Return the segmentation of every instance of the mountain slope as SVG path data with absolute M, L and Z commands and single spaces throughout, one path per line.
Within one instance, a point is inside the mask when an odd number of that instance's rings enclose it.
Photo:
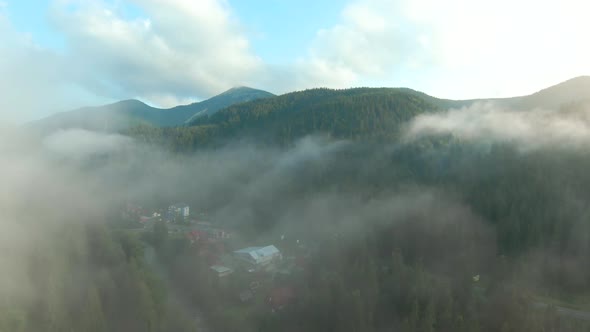
M 590 100 L 590 76 L 580 76 L 549 87 L 529 95 L 506 98 L 472 100 L 475 101 L 489 101 L 520 110 L 540 108 L 551 109 L 558 109 L 569 104 L 574 103 L 582 102 Z
M 213 145 L 236 138 L 247 138 L 274 144 L 287 145 L 306 135 L 320 134 L 343 139 L 389 139 L 398 135 L 401 124 L 422 113 L 439 111 L 453 107 L 460 107 L 467 102 L 440 99 L 406 88 L 358 88 L 342 90 L 336 90 L 321 88 L 290 93 L 272 98 L 259 100 L 233 105 L 210 116 L 199 117 L 190 123 L 191 127 L 173 128 L 162 128 L 136 127 L 129 131 L 130 135 L 150 143 L 161 143 L 175 150 L 188 150 L 199 147 Z
M 50 116 L 46 118 L 29 123 L 27 127 L 46 132 L 50 132 L 61 129 L 79 128 L 82 129 L 102 131 L 118 131 L 142 123 L 149 124 L 156 120 L 158 112 L 163 111 L 149 106 L 137 100 L 126 100 L 115 103 L 96 107 L 86 107 L 66 112 L 58 113 Z
M 91 130 L 112 131 L 119 131 L 140 124 L 147 124 L 160 127 L 175 126 L 182 125 L 197 114 L 212 114 L 221 109 L 235 104 L 275 96 L 269 92 L 245 87 L 231 89 L 204 101 L 168 109 L 161 109 L 149 106 L 137 100 L 127 100 L 102 106 L 82 108 L 67 112 L 59 113 L 43 119 L 30 123 L 29 127 L 40 129 L 44 131 L 53 131 L 58 129 L 79 128 Z
M 184 122 L 189 122 L 201 116 L 207 115 L 208 116 L 212 115 L 217 112 L 217 111 L 235 104 L 246 102 L 254 100 L 274 97 L 275 95 L 266 91 L 245 87 L 236 87 L 222 93 L 202 102 L 188 105 L 178 106 L 168 110 L 177 114 L 181 114 L 184 119 Z
M 289 144 L 302 137 L 313 134 L 324 134 L 335 138 L 350 139 L 394 139 L 399 136 L 401 126 L 417 115 L 430 112 L 435 112 L 469 105 L 475 102 L 491 102 L 519 109 L 538 108 L 555 108 L 586 100 L 590 94 L 590 77 L 580 77 L 554 86 L 528 96 L 500 99 L 484 99 L 459 101 L 436 98 L 407 88 L 359 88 L 336 90 L 322 88 L 289 93 L 274 98 L 257 100 L 234 105 L 219 111 L 210 116 L 200 116 L 190 122 L 190 127 L 150 132 L 150 128 L 140 128 L 129 132 L 151 142 L 159 142 L 172 147 L 176 150 L 186 150 L 239 138 L 247 138 L 260 140 L 275 144 Z
M 346 90 L 314 89 L 286 94 L 272 99 L 256 101 L 232 106 L 219 112 L 208 118 L 201 118 L 191 123 L 195 125 L 212 125 L 219 126 L 224 135 L 230 136 L 240 134 L 277 139 L 288 141 L 307 135 L 317 133 L 327 134 L 334 137 L 351 139 L 372 137 L 373 138 L 396 135 L 399 124 L 425 112 L 433 112 L 464 105 L 464 102 L 440 99 L 406 88 L 355 88 Z
M 590 76 L 580 76 L 542 90 L 531 95 L 523 97 L 516 98 L 518 106 L 526 108 L 544 107 L 545 108 L 558 108 L 566 104 L 568 104 L 583 101 L 590 99 Z

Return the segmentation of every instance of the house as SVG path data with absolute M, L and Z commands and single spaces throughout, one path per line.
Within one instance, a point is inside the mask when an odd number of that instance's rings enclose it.
M 185 218 L 187 218 L 190 214 L 190 208 L 187 204 L 183 203 L 179 203 L 177 204 L 171 205 L 168 210 L 171 215 L 178 216 Z
M 231 234 L 223 229 L 210 228 L 206 230 L 208 234 L 211 239 L 218 239 L 220 240 L 227 239 L 231 238 Z
M 270 265 L 272 263 L 282 259 L 282 255 L 278 249 L 273 245 L 262 247 L 250 247 L 241 249 L 234 252 L 234 256 L 236 260 L 244 265 L 250 269 L 254 269 Z
M 230 268 L 220 265 L 214 265 L 209 268 L 220 278 L 225 277 L 233 273 L 233 270 Z

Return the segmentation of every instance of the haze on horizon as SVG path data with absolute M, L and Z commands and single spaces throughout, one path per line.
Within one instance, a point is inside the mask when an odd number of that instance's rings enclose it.
M 251 332 L 300 331 L 507 332 L 590 331 L 590 91 L 590 45 L 582 39 L 590 27 L 587 17 L 589 6 L 574 0 L 495 2 L 456 0 L 331 0 L 314 3 L 309 0 L 0 0 L 0 275 L 0 332 L 124 331 L 129 332 Z M 204 100 L 196 104 L 166 110 L 162 108 Z
M 579 40 L 581 32 L 590 30 L 590 23 L 587 19 L 588 4 L 580 0 L 550 1 L 486 1 L 331 0 L 319 5 L 306 1 L 169 0 L 46 0 L 40 1 L 0 0 L 0 89 L 4 92 L 0 102 L 0 122 L 19 123 L 43 117 L 57 111 L 133 98 L 158 106 L 166 107 L 205 99 L 235 86 L 246 85 L 279 94 L 295 90 L 317 87 L 343 88 L 357 86 L 405 86 L 442 98 L 462 99 L 524 95 L 577 76 L 590 74 L 590 45 Z

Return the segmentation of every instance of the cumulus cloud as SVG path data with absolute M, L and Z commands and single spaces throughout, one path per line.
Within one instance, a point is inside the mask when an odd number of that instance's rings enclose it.
M 116 3 L 112 4 L 100 0 L 86 1 L 62 0 L 53 4 L 52 19 L 63 34 L 69 46 L 71 62 L 76 68 L 79 82 L 96 93 L 111 96 L 136 96 L 149 101 L 165 102 L 167 107 L 192 97 L 205 97 L 240 83 L 247 83 L 261 65 L 260 60 L 250 52 L 248 40 L 241 32 L 228 5 L 224 1 L 216 0 L 193 1 L 185 0 L 164 1 L 160 0 L 137 0 L 132 2 L 142 11 L 134 16 L 125 15 L 125 10 L 129 4 Z
M 311 55 L 310 62 L 313 66 L 319 63 L 327 63 L 342 71 L 350 71 L 349 76 L 356 79 L 364 77 L 383 78 L 389 78 L 394 66 L 400 64 L 408 65 L 417 60 L 425 47 L 424 43 L 416 26 L 411 24 L 404 16 L 398 14 L 401 10 L 399 2 L 383 0 L 355 1 L 344 8 L 341 15 L 341 23 L 327 29 L 319 30 L 310 50 Z
M 400 14 L 402 7 L 400 1 L 382 0 L 361 0 L 352 2 L 345 6 L 340 15 L 340 20 L 336 25 L 318 30 L 305 53 L 283 69 L 287 74 L 278 76 L 276 68 L 271 68 L 270 78 L 273 85 L 283 89 L 302 89 L 311 87 L 324 86 L 335 88 L 343 88 L 366 83 L 373 86 L 376 81 L 391 82 L 399 66 L 413 66 L 430 55 L 424 52 L 425 40 L 414 37 L 420 34 L 419 27 L 413 24 Z M 288 82 L 282 81 L 285 77 L 289 78 Z
M 456 0 L 447 1 L 423 0 L 414 1 L 380 0 L 353 0 L 342 10 L 340 22 L 333 26 L 319 30 L 309 49 L 309 54 L 299 61 L 299 74 L 295 74 L 303 85 L 310 84 L 344 87 L 355 85 L 398 85 L 409 86 L 446 98 L 464 98 L 495 97 L 527 94 L 561 81 L 590 72 L 590 46 L 579 41 L 579 31 L 590 31 L 590 22 L 585 18 L 589 6 L 577 0 L 555 1 L 540 1 L 526 0 L 517 2 L 506 0 L 491 2 Z
M 53 111 L 129 98 L 138 98 L 154 105 L 164 107 L 184 104 L 208 97 L 236 85 L 251 85 L 279 93 L 319 86 L 338 88 L 354 86 L 407 86 L 446 98 L 490 97 L 526 94 L 572 77 L 590 73 L 590 45 L 579 41 L 580 31 L 590 31 L 590 21 L 585 18 L 589 6 L 577 0 L 519 1 L 502 0 L 491 2 L 452 0 L 443 2 L 431 0 L 352 0 L 344 6 L 337 24 L 319 29 L 307 48 L 282 62 L 269 64 L 255 54 L 235 12 L 226 0 L 129 0 L 125 1 L 95 0 L 53 0 L 48 18 L 64 42 L 58 51 L 36 44 L 36 36 L 15 31 L 0 5 L 0 75 L 0 89 L 6 92 L 0 103 L 2 115 L 17 119 L 38 117 Z
M 81 106 L 111 102 L 120 99 L 137 98 L 157 106 L 166 107 L 190 103 L 210 96 L 237 85 L 256 85 L 253 80 L 261 70 L 262 61 L 250 51 L 249 43 L 230 7 L 224 0 L 211 0 L 195 1 L 183 0 L 163 1 L 157 0 L 107 1 L 53 0 L 48 17 L 65 44 L 57 50 L 38 43 L 35 35 L 18 31 L 11 23 L 9 14 L 0 5 L 0 53 L 0 88 L 4 93 L 0 106 L 0 121 L 18 122 L 44 116 L 52 112 L 65 110 Z
M 74 93 L 74 88 L 71 83 L 68 70 L 63 70 L 67 65 L 57 53 L 43 48 L 36 43 L 31 35 L 17 31 L 12 25 L 6 12 L 0 7 L 0 60 L 0 91 L 2 91 L 2 98 L 0 98 L 0 123 L 13 123 L 36 117 L 60 109 L 72 107 L 83 100 L 87 102 L 93 101 L 94 99 L 78 91 Z
M 588 104 L 582 104 L 559 110 L 553 110 L 537 109 L 521 111 L 513 110 L 490 103 L 477 103 L 471 106 L 458 109 L 453 109 L 443 113 L 423 115 L 418 116 L 408 125 L 406 137 L 410 139 L 428 135 L 440 135 L 451 134 L 459 138 L 470 141 L 489 142 L 508 142 L 513 143 L 525 150 L 547 147 L 576 148 L 590 144 L 590 108 Z
M 59 56 L 52 52 L 26 43 L 15 46 L 9 42 L 5 44 L 3 40 L 0 46 L 0 89 L 2 93 L 0 100 L 0 125 L 14 125 L 28 120 L 40 118 L 55 112 L 75 108 L 85 104 L 102 103 L 113 100 L 105 97 L 101 98 L 82 90 L 70 81 L 68 73 L 61 70 L 65 64 Z M 3 35 L 0 31 L 0 40 Z

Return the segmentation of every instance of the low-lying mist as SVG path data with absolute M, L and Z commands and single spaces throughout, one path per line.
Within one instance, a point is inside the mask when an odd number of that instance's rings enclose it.
M 218 149 L 208 149 L 182 154 L 139 143 L 131 137 L 80 130 L 59 131 L 44 137 L 18 132 L 5 133 L 0 142 L 0 227 L 4 228 L 0 235 L 0 297 L 32 307 L 42 298 L 35 285 L 42 272 L 56 269 L 39 260 L 40 254 L 70 256 L 64 266 L 75 267 L 78 253 L 70 251 L 92 252 L 97 239 L 81 230 L 86 226 L 112 225 L 128 202 L 159 210 L 177 202 L 187 202 L 193 211 L 205 212 L 211 221 L 238 233 L 244 245 L 265 245 L 297 240 L 306 243 L 317 260 L 352 264 L 361 271 L 369 268 L 358 262 L 341 256 L 348 252 L 357 251 L 374 257 L 374 264 L 382 264 L 401 252 L 411 274 L 423 269 L 452 286 L 450 292 L 458 292 L 474 278 L 481 278 L 492 298 L 501 293 L 499 284 L 506 280 L 536 291 L 555 291 L 565 284 L 570 291 L 576 287 L 585 291 L 590 287 L 582 279 L 590 273 L 579 265 L 590 253 L 585 241 L 587 208 L 571 199 L 584 200 L 590 196 L 584 185 L 586 178 L 575 180 L 589 159 L 570 151 L 590 143 L 588 113 L 582 110 L 563 114 L 551 111 L 506 111 L 487 104 L 436 114 L 420 116 L 408 125 L 406 140 L 400 144 L 378 144 L 333 140 L 320 136 L 306 137 L 287 149 L 237 141 Z M 92 296 L 86 293 L 83 279 L 91 276 L 76 273 L 76 286 L 62 301 L 75 303 Z M 386 325 L 386 306 L 374 304 L 376 316 Z M 561 161 L 568 158 L 579 163 L 563 175 Z M 430 140 L 430 134 L 452 134 L 460 142 L 447 138 Z M 305 278 L 323 280 L 321 271 L 331 265 L 326 265 Z M 357 287 L 358 279 L 344 280 L 340 287 Z M 551 278 L 542 278 L 529 271 L 549 271 Z M 492 149 L 479 150 L 478 142 L 491 142 Z M 418 306 L 426 311 L 428 300 L 420 298 Z M 395 317 L 397 326 L 401 326 L 404 317 Z M 399 306 L 396 316 L 405 313 Z M 565 267 L 555 262 L 568 261 Z M 570 279 L 565 273 L 579 276 Z
M 478 103 L 459 109 L 452 109 L 442 113 L 422 115 L 418 116 L 408 125 L 406 135 L 407 139 L 430 135 L 452 134 L 457 137 L 469 141 L 508 142 L 516 145 L 523 150 L 531 150 L 547 148 L 570 149 L 583 148 L 590 144 L 590 104 L 586 102 L 580 102 L 562 106 L 560 109 L 532 109 L 520 110 L 490 102 L 485 103 Z

